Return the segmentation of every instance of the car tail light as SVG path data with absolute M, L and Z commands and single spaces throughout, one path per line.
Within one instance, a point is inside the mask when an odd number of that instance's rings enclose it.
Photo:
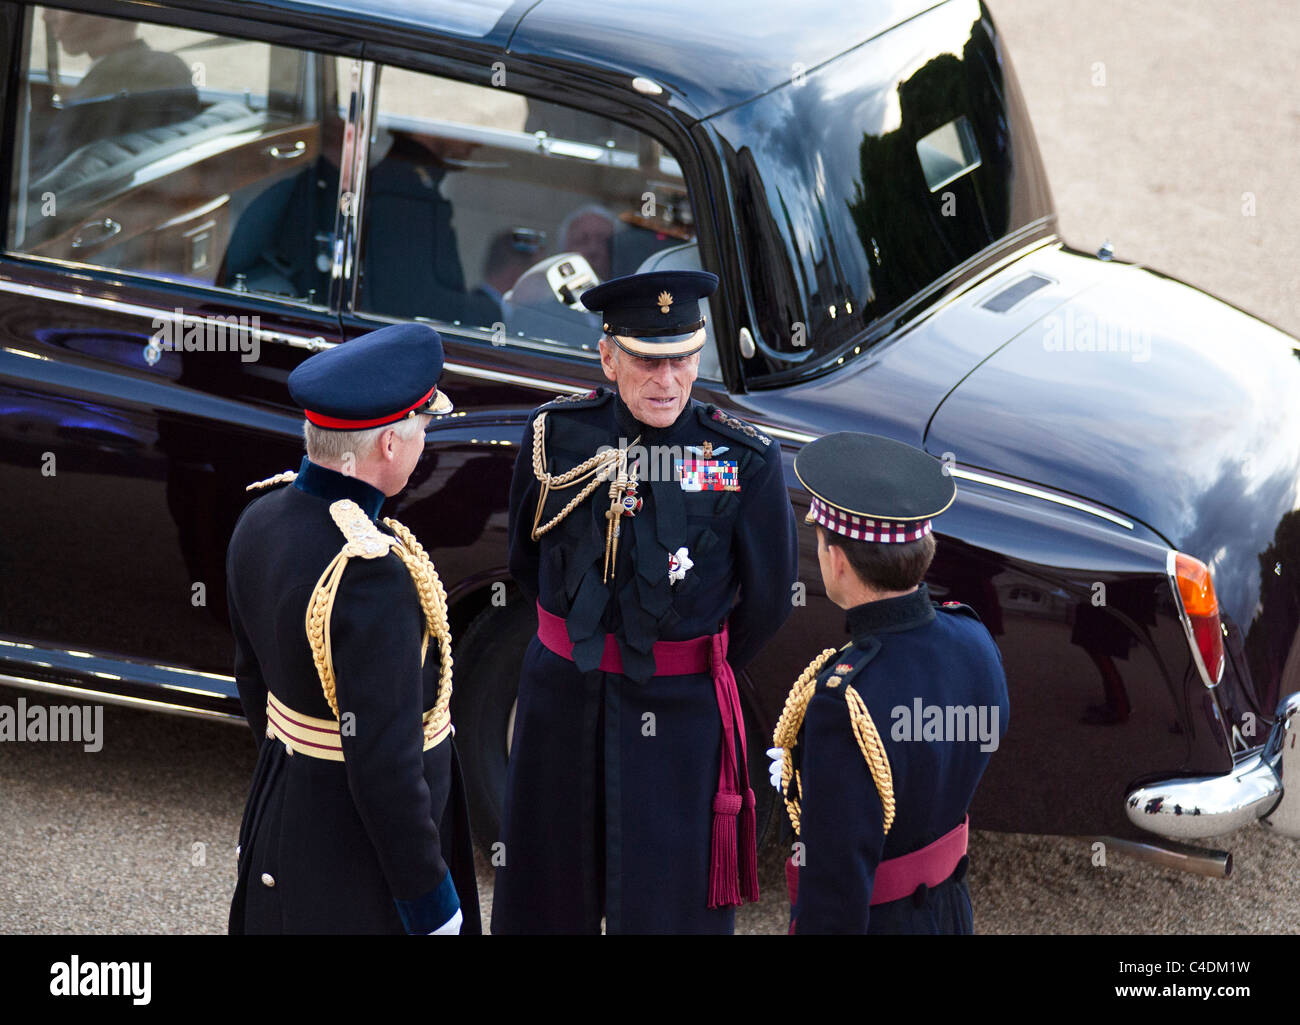
M 1210 688 L 1220 681 L 1224 666 L 1224 649 L 1222 625 L 1210 570 L 1203 562 L 1183 553 L 1170 550 L 1168 571 L 1177 601 L 1182 622 L 1204 683 Z

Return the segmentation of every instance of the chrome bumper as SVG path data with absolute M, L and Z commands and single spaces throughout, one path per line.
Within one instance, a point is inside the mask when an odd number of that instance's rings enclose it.
M 1286 696 L 1278 705 L 1275 723 L 1267 741 L 1259 751 L 1238 763 L 1230 773 L 1220 776 L 1175 779 L 1146 785 L 1130 792 L 1126 799 L 1126 811 L 1130 822 L 1145 830 L 1175 840 L 1197 839 L 1229 833 L 1256 821 L 1284 836 L 1300 839 L 1300 692 Z

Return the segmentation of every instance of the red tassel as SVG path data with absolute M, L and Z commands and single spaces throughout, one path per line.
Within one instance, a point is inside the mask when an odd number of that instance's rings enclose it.
M 717 792 L 714 797 L 709 892 L 709 908 L 737 906 L 742 903 L 737 882 L 737 848 L 736 843 L 737 827 L 736 818 L 741 809 L 743 802 L 739 795 Z
M 759 901 L 759 888 L 757 875 L 755 795 L 751 789 L 747 789 L 740 817 L 740 889 L 745 901 L 754 902 Z

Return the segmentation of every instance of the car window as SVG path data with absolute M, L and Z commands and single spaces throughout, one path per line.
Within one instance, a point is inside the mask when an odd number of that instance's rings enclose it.
M 547 347 L 594 356 L 601 331 L 600 319 L 576 303 L 582 291 L 603 280 L 644 270 L 700 267 L 692 211 L 680 165 L 656 140 L 612 120 L 494 87 L 479 86 L 401 69 L 382 68 L 362 215 L 362 257 L 355 304 L 360 311 L 402 318 L 420 317 L 456 325 L 497 344 Z M 711 343 L 700 373 L 716 377 L 716 357 Z
M 309 168 L 340 151 L 341 139 L 327 134 L 321 112 L 335 108 L 336 59 L 269 44 L 119 18 L 37 7 L 28 9 L 24 40 L 23 96 L 13 152 L 11 212 L 7 245 L 14 252 L 206 285 L 262 292 L 322 305 L 328 299 L 303 270 L 328 254 L 335 198 L 318 196 Z M 332 215 L 328 230 L 319 237 L 293 228 L 306 222 L 300 209 L 322 202 Z

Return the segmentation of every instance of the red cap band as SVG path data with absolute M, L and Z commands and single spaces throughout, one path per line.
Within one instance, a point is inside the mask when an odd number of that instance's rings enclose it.
M 335 417 L 304 409 L 304 415 L 309 422 L 320 427 L 337 430 L 362 430 L 396 422 L 404 418 L 412 411 L 427 404 L 437 390 L 436 383 L 424 396 L 411 405 L 399 411 L 378 418 L 363 420 L 354 420 Z

